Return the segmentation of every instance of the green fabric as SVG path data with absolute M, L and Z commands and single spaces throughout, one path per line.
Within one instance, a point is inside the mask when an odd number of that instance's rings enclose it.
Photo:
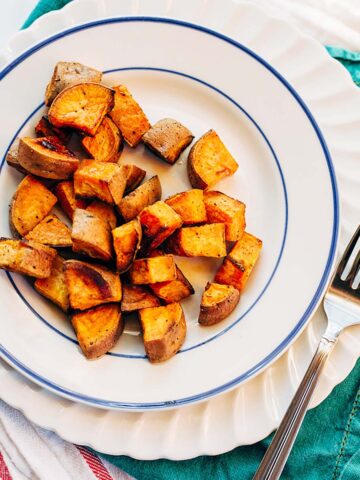
M 359 413 L 360 395 L 360 359 L 351 373 L 343 383 L 337 386 L 328 398 L 318 407 L 308 412 L 282 476 L 282 480 L 360 480 L 360 417 Z M 168 460 L 140 461 L 124 456 L 101 455 L 139 480 L 246 480 L 251 479 L 271 439 L 270 437 L 254 445 L 237 448 L 225 454 L 216 456 L 203 456 L 190 460 L 177 462 Z M 350 52 L 340 48 L 327 47 L 328 52 L 348 69 L 355 83 L 360 84 L 360 53 Z M 36 18 L 49 11 L 60 8 L 72 0 L 40 0 L 37 6 L 23 26 L 28 27 Z

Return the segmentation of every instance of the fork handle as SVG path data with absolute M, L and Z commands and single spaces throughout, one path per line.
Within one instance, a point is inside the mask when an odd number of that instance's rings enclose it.
M 265 454 L 253 480 L 275 480 L 279 479 L 298 433 L 317 382 L 322 369 L 332 349 L 336 342 L 336 338 L 327 338 L 323 336 L 303 379 L 270 445 Z

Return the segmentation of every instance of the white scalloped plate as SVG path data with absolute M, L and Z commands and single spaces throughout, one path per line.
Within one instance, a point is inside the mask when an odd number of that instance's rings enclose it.
M 219 453 L 240 444 L 250 443 L 260 439 L 275 427 L 309 359 L 324 325 L 324 319 L 319 312 L 307 328 L 285 355 L 263 373 L 235 390 L 204 403 L 172 411 L 137 414 L 101 411 L 56 397 L 26 381 L 19 381 L 19 375 L 7 367 L 2 370 L 1 395 L 3 399 L 23 410 L 35 422 L 57 431 L 68 440 L 89 445 L 107 453 L 128 454 L 138 458 L 186 458 L 205 453 Z M 359 149 L 359 141 L 355 131 L 359 121 L 359 96 L 345 72 L 328 58 L 324 50 L 314 42 L 300 35 L 285 24 L 265 15 L 258 9 L 246 4 L 236 5 L 231 3 L 221 4 L 221 13 L 215 4 L 199 2 L 171 2 L 151 2 L 151 15 L 176 17 L 213 27 L 245 44 L 260 54 L 288 78 L 307 102 L 325 134 L 336 164 L 341 188 L 348 196 L 343 215 L 348 227 L 344 236 L 348 236 L 356 220 L 355 190 L 359 184 L 355 167 L 355 156 Z M 104 2 L 100 3 L 79 1 L 38 21 L 28 32 L 23 32 L 9 45 L 8 54 L 14 57 L 34 43 L 57 30 L 95 18 L 129 14 L 146 15 L 146 4 Z M 329 362 L 314 402 L 321 401 L 336 383 L 346 376 L 356 359 L 359 349 L 359 329 L 354 329 L 344 334 L 334 354 L 337 362 Z M 296 48 L 296 60 L 290 53 Z

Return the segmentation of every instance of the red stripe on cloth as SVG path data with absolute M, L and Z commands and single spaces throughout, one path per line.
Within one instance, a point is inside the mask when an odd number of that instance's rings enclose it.
M 75 445 L 98 480 L 113 480 L 113 478 L 110 474 L 99 458 L 99 457 L 94 454 L 84 447 L 79 445 Z
M 2 455 L 0 451 L 0 480 L 12 480 L 12 478 L 9 472 L 8 468 Z

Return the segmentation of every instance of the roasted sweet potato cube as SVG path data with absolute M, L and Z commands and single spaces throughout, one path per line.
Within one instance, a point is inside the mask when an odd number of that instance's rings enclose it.
M 112 302 L 120 302 L 122 294 L 120 276 L 108 269 L 102 266 L 76 260 L 67 260 L 65 263 L 65 278 L 67 287 L 69 292 L 70 306 L 74 309 L 85 310 L 101 304 Z
M 209 257 L 222 257 L 226 256 L 225 227 L 224 223 L 216 223 L 212 224 L 192 227 L 184 227 L 176 231 L 166 242 L 165 248 L 167 252 L 177 255 L 189 257 L 196 257 L 200 256 Z
M 150 308 L 146 308 L 139 311 L 139 316 L 143 332 L 143 338 L 145 350 L 149 360 L 154 363 L 165 361 L 175 355 L 182 345 L 185 339 L 186 333 L 186 323 L 183 311 L 179 303 L 173 303 L 165 306 Z
M 181 217 L 168 205 L 162 201 L 158 201 L 142 210 L 139 215 L 139 219 L 143 230 L 144 235 L 151 239 L 149 249 L 153 249 L 157 247 L 177 229 L 181 227 L 182 223 Z
M 216 324 L 225 319 L 234 310 L 240 299 L 240 291 L 231 285 L 225 285 L 214 283 L 208 283 L 202 296 L 200 309 L 199 322 L 201 325 L 208 326 Z
M 10 226 L 14 235 L 24 236 L 28 233 L 44 218 L 48 215 L 53 207 L 57 203 L 57 198 L 38 180 L 29 174 L 20 182 L 14 195 L 10 207 Z
M 117 270 L 121 273 L 123 273 L 129 269 L 134 260 L 141 243 L 142 237 L 142 230 L 138 219 L 135 219 L 112 230 L 113 244 L 116 256 L 116 262 Z
M 188 169 L 188 174 L 191 185 L 195 188 L 199 188 L 204 189 L 213 186 L 222 179 L 235 173 L 238 167 L 237 163 L 214 130 L 210 130 L 201 137 L 192 147 L 189 154 L 187 163 Z
M 161 199 L 162 190 L 161 189 L 161 185 L 157 175 L 145 182 L 123 198 L 117 205 L 119 211 L 125 221 L 129 221 L 136 217 L 143 209 Z
M 87 210 L 80 209 L 76 209 L 73 218 L 73 225 L 71 237 L 73 243 L 72 247 L 74 252 L 78 252 L 83 253 L 93 258 L 97 258 L 106 261 L 110 261 L 112 257 L 111 231 L 110 226 L 107 220 Z
M 121 312 L 127 313 L 140 310 L 144 308 L 147 308 L 160 306 L 160 302 L 158 298 L 150 291 L 144 286 L 127 285 L 125 283 L 123 286 L 123 293 L 121 305 Z
M 217 223 L 221 222 L 225 224 L 225 236 L 227 241 L 236 241 L 240 239 L 246 227 L 245 214 L 245 204 L 218 191 L 204 191 L 204 198 L 206 209 L 208 223 Z
M 56 256 L 56 251 L 50 248 L 36 242 L 10 239 L 6 238 L 0 238 L 0 268 L 3 269 L 37 278 L 46 278 L 50 276 L 53 261 Z
M 37 137 L 57 137 L 62 144 L 67 144 L 71 137 L 71 131 L 67 129 L 62 129 L 56 127 L 50 123 L 46 115 L 42 116 L 35 127 L 35 132 Z
M 123 330 L 123 322 L 119 304 L 113 303 L 114 304 L 101 305 L 82 312 L 79 312 L 72 315 L 71 320 L 74 329 L 81 349 L 85 356 L 89 359 L 95 359 L 105 354 L 112 349 L 119 338 Z
M 179 214 L 183 221 L 183 225 L 192 225 L 196 224 L 205 223 L 207 220 L 206 210 L 205 207 L 203 190 L 199 189 L 193 189 L 188 191 L 182 192 L 168 198 L 165 202 Z
M 215 276 L 215 282 L 222 284 L 231 285 L 238 289 L 240 291 L 242 291 L 257 260 L 259 256 L 262 246 L 262 241 L 245 231 L 241 238 L 234 245 L 232 249 L 218 270 Z
M 69 178 L 75 171 L 79 165 L 79 161 L 69 149 L 59 141 L 58 137 L 43 137 L 35 139 L 29 137 L 25 137 L 20 139 L 18 155 L 18 159 L 21 166 L 27 171 L 34 175 L 45 178 L 59 180 Z
M 71 236 L 71 232 L 68 226 L 61 221 L 56 215 L 52 214 L 46 217 L 31 230 L 25 237 L 28 240 L 32 240 L 40 243 L 46 245 L 53 247 L 70 247 L 72 244 Z
M 111 230 L 116 227 L 117 221 L 116 215 L 114 209 L 111 205 L 105 203 L 97 200 L 93 200 L 86 208 L 86 210 L 91 213 L 101 217 L 102 219 L 107 221 L 109 225 Z
M 87 153 L 95 160 L 106 162 L 117 162 L 119 158 L 120 152 L 123 146 L 123 139 L 119 130 L 113 121 L 107 116 L 106 116 L 97 130 L 95 136 L 87 136 L 82 139 L 82 144 Z
M 48 112 L 49 121 L 55 126 L 73 128 L 81 131 L 88 135 L 95 135 L 104 117 L 111 109 L 114 102 L 114 91 L 106 86 L 96 83 L 85 82 L 74 85 L 64 89 L 58 94 L 52 103 Z
M 63 62 L 61 61 L 56 64 L 51 80 L 47 86 L 45 96 L 45 105 L 50 106 L 52 102 L 59 93 L 66 88 L 72 85 L 84 82 L 96 82 L 100 83 L 102 79 L 102 72 L 95 69 L 76 62 Z
M 136 284 L 149 284 L 167 281 L 176 279 L 176 268 L 173 256 L 170 255 L 139 259 L 135 260 L 130 270 L 129 271 L 131 283 Z
M 187 128 L 179 122 L 170 118 L 166 118 L 159 121 L 146 132 L 143 137 L 143 141 L 147 147 L 159 157 L 168 163 L 173 164 L 177 161 L 181 153 L 192 141 L 194 137 L 188 128 Z
M 135 147 L 141 140 L 143 135 L 151 126 L 145 114 L 139 105 L 132 96 L 128 89 L 124 85 L 120 85 L 113 88 L 115 92 L 114 102 L 114 106 L 110 113 L 110 116 L 121 132 L 125 140 L 131 147 Z
M 97 198 L 109 204 L 118 204 L 122 198 L 126 187 L 126 179 L 121 169 L 117 164 L 108 162 L 99 162 L 95 160 L 83 160 L 74 175 L 74 188 L 76 197 L 93 198 Z
M 12 144 L 6 155 L 6 161 L 9 166 L 17 170 L 21 173 L 25 175 L 29 174 L 28 173 L 27 170 L 23 168 L 20 164 L 18 155 L 19 149 L 20 138 L 18 137 L 17 137 Z
M 167 304 L 178 302 L 183 299 L 195 293 L 193 288 L 189 281 L 184 275 L 180 269 L 176 265 L 176 279 L 169 281 L 154 283 L 149 285 L 154 294 Z
M 34 284 L 35 289 L 42 295 L 50 300 L 57 305 L 66 312 L 69 308 L 69 295 L 67 287 L 65 281 L 64 264 L 64 260 L 61 256 L 57 255 L 54 260 L 52 265 L 50 277 L 42 279 L 37 279 Z
M 145 177 L 146 173 L 146 171 L 141 169 L 141 168 L 133 164 L 123 164 L 125 165 L 121 165 L 121 167 L 126 177 L 126 193 L 128 193 L 132 191 L 136 188 L 138 187 Z
M 75 196 L 74 186 L 72 181 L 64 181 L 58 183 L 55 187 L 54 192 L 59 202 L 61 207 L 64 212 L 69 218 L 71 221 L 73 218 L 74 212 L 76 208 L 80 208 L 84 209 L 87 205 L 87 201 L 79 198 L 77 200 Z

